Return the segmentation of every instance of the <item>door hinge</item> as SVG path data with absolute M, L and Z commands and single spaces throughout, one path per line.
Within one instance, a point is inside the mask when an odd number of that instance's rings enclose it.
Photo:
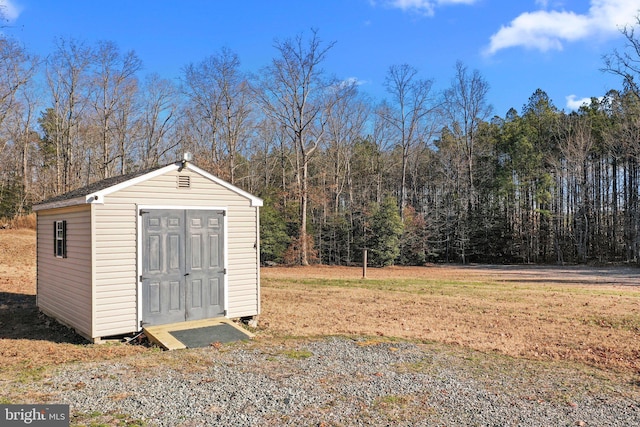
M 149 211 L 140 210 L 139 213 L 140 217 L 141 216 L 144 214 L 149 213 Z
M 226 275 L 227 273 L 227 269 L 226 268 L 222 270 L 222 273 Z
M 219 212 L 222 216 L 226 216 L 226 210 L 223 210 Z

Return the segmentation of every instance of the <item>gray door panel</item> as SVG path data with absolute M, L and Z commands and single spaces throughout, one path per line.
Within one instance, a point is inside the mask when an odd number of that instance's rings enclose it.
M 148 325 L 176 322 L 184 320 L 185 314 L 184 285 L 184 213 L 179 211 L 163 210 L 154 210 L 143 214 L 142 221 L 142 291 L 143 323 Z
M 221 316 L 224 315 L 224 290 L 223 286 L 224 280 L 223 243 L 223 213 L 218 211 L 190 210 L 187 214 L 187 237 L 188 241 L 186 254 L 187 264 L 187 308 L 186 316 L 187 320 L 191 320 Z
M 142 317 L 144 325 L 162 324 L 216 317 L 224 315 L 224 241 L 223 228 L 224 212 L 207 210 L 170 210 L 154 209 L 142 213 Z

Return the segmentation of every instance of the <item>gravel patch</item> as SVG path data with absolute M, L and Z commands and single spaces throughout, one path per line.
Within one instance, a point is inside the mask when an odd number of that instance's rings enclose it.
M 606 384 L 606 380 L 568 369 L 534 368 L 535 374 L 514 375 L 510 369 L 500 370 L 493 364 L 484 367 L 483 357 L 476 361 L 416 344 L 400 342 L 381 342 L 340 338 L 327 339 L 282 345 L 248 343 L 214 348 L 187 350 L 161 354 L 162 365 L 149 364 L 149 355 L 112 362 L 67 365 L 53 375 L 41 389 L 52 403 L 70 404 L 72 414 L 84 421 L 106 414 L 139 420 L 150 426 L 279 426 L 283 425 L 350 426 L 378 425 L 417 426 L 445 425 L 452 426 L 619 426 L 640 425 L 640 404 L 631 394 Z

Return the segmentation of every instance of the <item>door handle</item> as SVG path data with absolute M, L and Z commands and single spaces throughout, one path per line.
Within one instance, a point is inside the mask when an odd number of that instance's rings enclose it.
M 184 276 L 185 277 L 190 275 L 190 273 L 185 273 Z

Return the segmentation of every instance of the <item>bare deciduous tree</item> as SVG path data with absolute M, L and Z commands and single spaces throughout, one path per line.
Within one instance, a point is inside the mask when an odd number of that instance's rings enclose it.
M 137 79 L 136 74 L 142 67 L 142 62 L 133 51 L 122 54 L 117 46 L 113 42 L 103 41 L 99 42 L 95 54 L 95 69 L 93 74 L 91 92 L 91 104 L 96 115 L 95 120 L 97 122 L 100 145 L 101 163 L 100 171 L 101 177 L 106 178 L 115 174 L 114 161 L 119 160 L 119 173 L 124 174 L 126 170 L 128 143 L 132 140 L 130 132 L 132 109 L 134 105 L 133 100 L 137 91 Z
M 400 194 L 399 201 L 401 218 L 403 218 L 407 200 L 407 176 L 410 156 L 414 148 L 421 143 L 429 143 L 428 139 L 432 136 L 435 122 L 431 116 L 438 109 L 431 92 L 433 81 L 418 78 L 418 71 L 413 67 L 407 64 L 390 66 L 385 82 L 385 86 L 391 97 L 390 103 L 377 110 L 380 117 L 394 129 L 395 139 L 402 152 L 401 169 Z
M 33 92 L 33 78 L 36 72 L 38 64 L 38 59 L 30 55 L 13 39 L 0 38 L 0 164 L 15 166 L 0 170 L 0 199 L 13 200 L 13 211 L 17 214 L 24 214 L 28 200 L 32 199 L 30 192 L 32 177 L 31 170 L 35 139 L 33 130 L 37 98 Z M 10 190 L 9 194 L 5 193 L 5 189 Z
M 264 71 L 261 87 L 257 94 L 262 104 L 264 113 L 270 116 L 283 127 L 296 151 L 296 166 L 300 206 L 300 223 L 298 240 L 299 248 L 299 262 L 303 265 L 309 265 L 309 241 L 307 233 L 307 219 L 309 195 L 309 161 L 318 148 L 325 132 L 327 107 L 327 90 L 331 84 L 324 76 L 320 67 L 334 43 L 323 44 L 314 29 L 310 38 L 306 41 L 302 35 L 283 41 L 276 41 L 275 47 L 279 55 Z
M 358 93 L 356 80 L 337 83 L 331 90 L 336 101 L 331 104 L 333 108 L 327 115 L 327 131 L 326 135 L 327 151 L 331 160 L 331 165 L 327 165 L 327 169 L 331 170 L 332 174 L 331 183 L 333 211 L 337 212 L 340 205 L 340 199 L 347 187 L 351 173 L 350 168 L 354 145 L 364 133 L 365 125 L 369 115 L 369 108 L 365 100 Z
M 195 142 L 205 156 L 207 163 L 217 174 L 233 183 L 236 181 L 237 154 L 242 151 L 242 145 L 247 139 L 252 101 L 250 97 L 251 92 L 248 81 L 240 69 L 240 61 L 237 55 L 226 47 L 215 55 L 210 56 L 198 64 L 190 64 L 184 69 L 183 89 L 190 102 L 189 115 L 192 124 L 200 130 L 197 136 L 200 140 Z
M 0 38 L 0 128 L 7 115 L 11 113 L 16 103 L 16 95 L 20 89 L 26 85 L 33 78 L 36 71 L 37 59 L 28 54 L 15 40 L 4 38 Z
M 476 134 L 481 123 L 486 121 L 493 108 L 488 104 L 487 97 L 489 86 L 477 69 L 470 73 L 467 68 L 462 62 L 458 61 L 455 66 L 456 72 L 450 87 L 444 92 L 447 119 L 451 125 L 451 130 L 463 153 L 466 161 L 466 171 L 468 190 L 468 202 L 471 206 L 475 203 L 474 174 L 474 163 L 476 139 Z
M 88 90 L 88 71 L 93 59 L 92 49 L 81 42 L 73 40 L 57 39 L 55 52 L 47 59 L 46 73 L 47 81 L 53 105 L 51 113 L 45 118 L 53 122 L 46 125 L 49 129 L 48 134 L 52 137 L 56 152 L 56 162 L 57 174 L 56 193 L 61 193 L 69 190 L 76 184 L 80 176 L 80 168 L 79 159 L 87 153 L 78 153 L 79 144 L 78 140 L 80 119 L 87 104 Z
M 611 53 L 604 56 L 603 58 L 605 66 L 602 70 L 621 77 L 626 90 L 631 91 L 639 100 L 640 98 L 640 63 L 640 40 L 635 33 L 636 27 L 640 27 L 640 14 L 636 18 L 636 22 L 635 26 L 626 26 L 620 30 L 626 40 L 626 47 L 624 51 L 615 50 Z
M 170 142 L 167 137 L 175 125 L 176 116 L 178 108 L 177 89 L 170 80 L 162 78 L 157 74 L 150 74 L 145 80 L 142 91 L 140 111 L 141 131 L 141 147 L 139 147 L 140 157 L 143 168 L 156 166 L 164 155 L 178 145 L 176 141 Z

